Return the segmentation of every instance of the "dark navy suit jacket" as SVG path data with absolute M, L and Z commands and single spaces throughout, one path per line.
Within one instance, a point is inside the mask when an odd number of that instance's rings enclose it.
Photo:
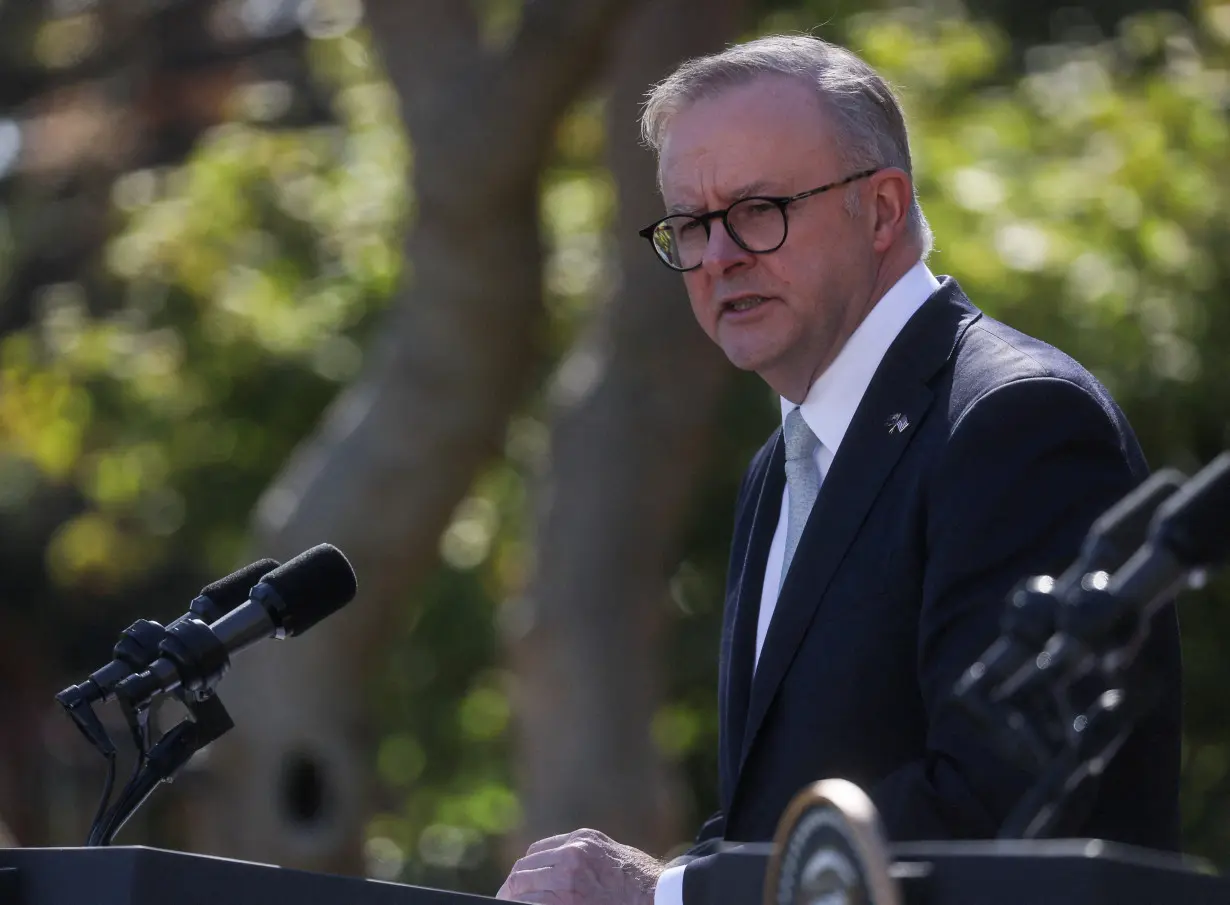
M 1103 386 L 1070 357 L 981 314 L 950 277 L 939 288 L 906 325 L 882 361 L 831 464 L 786 579 L 753 677 L 753 650 L 765 563 L 779 514 L 784 480 L 781 430 L 754 457 L 739 492 L 720 655 L 720 812 L 703 826 L 693 857 L 706 851 L 705 840 L 768 841 L 792 796 L 814 781 L 838 776 L 857 783 L 872 797 L 891 841 L 993 837 L 1033 778 L 1005 762 L 948 698 L 958 678 L 997 637 L 1006 594 L 1022 577 L 1058 573 L 1071 564 L 1092 521 L 1144 479 L 1148 469 L 1130 426 Z M 1164 849 L 1179 847 L 1178 783 L 1180 766 L 1181 670 L 1176 612 L 1170 605 L 1157 614 L 1143 660 L 1161 677 L 1161 705 L 1130 736 L 1067 835 L 1103 838 Z M 685 901 L 706 865 L 703 857 L 692 860 L 684 877 Z M 889 431 L 903 415 L 908 428 Z

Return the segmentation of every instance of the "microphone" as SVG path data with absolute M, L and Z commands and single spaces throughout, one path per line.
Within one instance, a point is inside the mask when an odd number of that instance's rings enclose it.
M 1009 596 L 1009 602 L 1001 621 L 1001 636 L 965 674 L 957 686 L 958 695 L 966 695 L 977 684 L 997 689 L 1027 666 L 1032 667 L 1040 649 L 1057 642 L 1054 636 L 1062 619 L 1061 606 L 1089 572 L 1117 570 L 1126 562 L 1133 551 L 1144 541 L 1149 523 L 1159 506 L 1182 485 L 1185 476 L 1173 469 L 1163 469 L 1153 474 L 1094 521 L 1083 543 L 1077 560 L 1059 577 L 1037 576 L 1017 586 Z M 1054 663 L 1053 653 L 1043 662 Z
M 1184 486 L 1186 475 L 1174 469 L 1162 469 L 1152 475 L 1095 521 L 1082 549 L 1080 558 L 1056 581 L 1055 596 L 1057 603 L 1055 633 L 1048 640 L 1036 660 L 1005 683 L 1004 692 L 1012 695 L 1024 684 L 1049 681 L 1052 677 L 1066 675 L 1069 681 L 1087 668 L 1092 644 L 1125 628 L 1121 624 L 1127 614 L 1115 602 L 1100 592 L 1107 575 L 1121 569 L 1148 537 L 1149 528 L 1163 505 Z
M 1132 608 L 1149 611 L 1189 581 L 1192 572 L 1219 565 L 1230 556 L 1230 451 L 1221 454 L 1199 472 L 1160 507 L 1151 524 L 1147 542 L 1106 582 L 1106 593 Z
M 1143 543 L 1126 561 L 1084 574 L 1065 596 L 1059 617 L 1059 630 L 1048 642 L 1032 676 L 1020 673 L 1004 685 L 1009 694 L 1032 682 L 1046 681 L 1053 676 L 1063 676 L 1069 682 L 1091 669 L 1109 649 L 1122 648 L 1103 665 L 1117 668 L 1132 657 L 1142 639 L 1139 616 L 1149 617 L 1157 606 L 1183 587 L 1194 570 L 1214 565 L 1230 553 L 1230 452 L 1225 452 L 1171 493 L 1141 494 L 1141 501 L 1154 507 Z
M 1187 477 L 1176 469 L 1168 468 L 1155 472 L 1096 520 L 1093 524 L 1083 544 L 1077 561 L 1056 580 L 1056 596 L 1061 599 L 1081 582 L 1085 575 L 1097 571 L 1114 572 L 1123 566 L 1139 546 L 1145 541 L 1150 522 L 1163 502 L 1173 495 L 1184 483 Z
M 126 704 L 140 710 L 156 695 L 182 687 L 200 697 L 208 696 L 230 666 L 230 656 L 268 637 L 283 638 L 301 634 L 349 602 L 357 591 L 357 580 L 348 559 L 334 546 L 321 543 L 265 575 L 249 592 L 247 601 L 211 624 L 192 617 L 168 628 L 167 637 L 159 644 L 160 657 L 145 671 L 122 680 L 115 688 L 116 695 Z
M 1081 660 L 1085 648 L 1062 631 L 1083 578 L 1091 572 L 1118 569 L 1144 540 L 1151 519 L 1161 503 L 1177 491 L 1186 476 L 1171 468 L 1153 474 L 1095 520 L 1088 532 L 1075 562 L 1058 578 L 1042 575 L 1021 582 L 1010 594 L 1001 622 L 1001 635 L 957 681 L 952 696 L 965 713 L 994 737 L 997 745 L 1021 766 L 1032 771 L 1047 762 L 1051 748 L 1060 741 L 1052 698 L 1037 692 L 1058 674 L 1065 673 Z
M 262 559 L 204 587 L 190 603 L 188 611 L 165 627 L 153 620 L 138 620 L 123 632 L 113 651 L 113 660 L 90 675 L 85 682 L 65 689 L 57 695 L 57 701 L 69 709 L 83 705 L 109 701 L 116 685 L 129 676 L 145 669 L 160 656 L 159 646 L 171 628 L 189 619 L 196 618 L 212 623 L 247 600 L 248 589 L 263 576 L 280 566 L 275 559 Z

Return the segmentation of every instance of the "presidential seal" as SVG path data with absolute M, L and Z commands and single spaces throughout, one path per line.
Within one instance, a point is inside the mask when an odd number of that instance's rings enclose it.
M 767 874 L 764 905 L 901 905 L 902 899 L 897 882 L 889 875 L 890 857 L 873 803 L 859 787 L 845 780 L 833 779 L 815 783 L 798 793 L 779 822 Z

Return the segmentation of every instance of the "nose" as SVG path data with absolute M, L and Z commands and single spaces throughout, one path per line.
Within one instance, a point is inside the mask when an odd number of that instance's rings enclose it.
M 713 276 L 721 276 L 739 265 L 751 263 L 753 255 L 742 247 L 731 237 L 722 220 L 715 218 L 711 223 L 708 239 L 701 267 Z

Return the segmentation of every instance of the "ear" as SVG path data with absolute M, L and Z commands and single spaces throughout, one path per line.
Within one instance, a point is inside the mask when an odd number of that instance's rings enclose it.
M 873 246 L 876 252 L 883 253 L 893 246 L 906 230 L 909 209 L 913 202 L 913 188 L 911 179 L 903 170 L 890 166 L 870 176 L 873 223 Z

